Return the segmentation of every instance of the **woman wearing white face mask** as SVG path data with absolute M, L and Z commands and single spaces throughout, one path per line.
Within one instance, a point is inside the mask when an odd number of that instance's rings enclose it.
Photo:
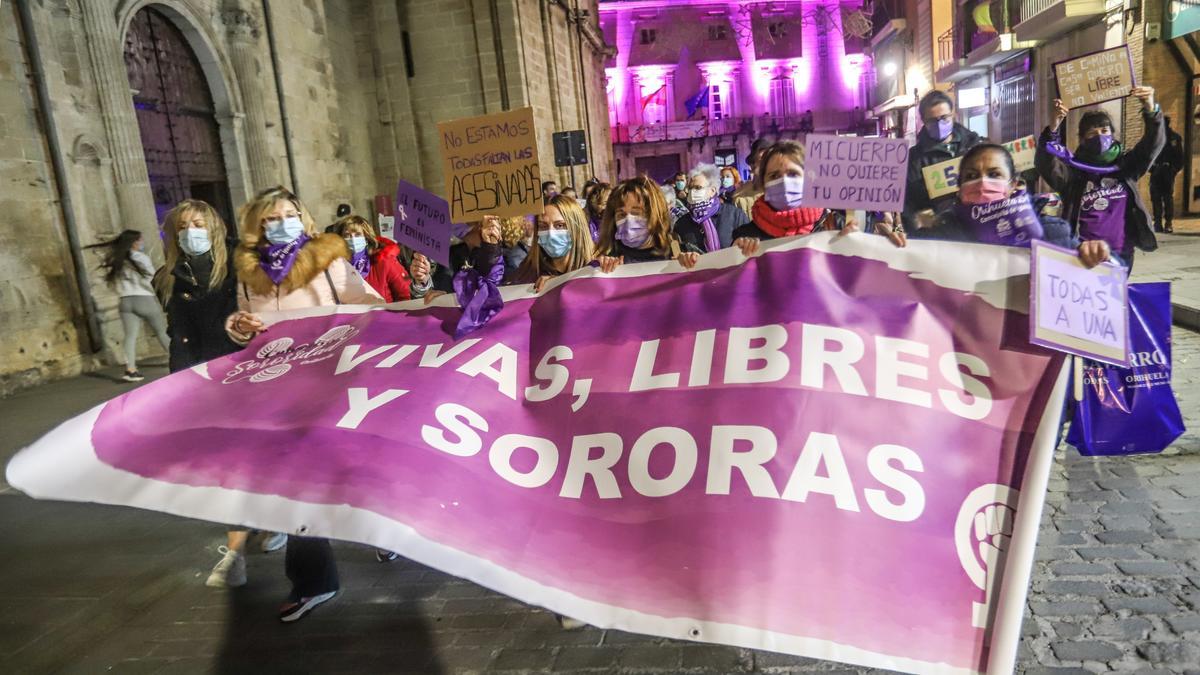
M 545 282 L 553 278 L 587 266 L 595 255 L 586 214 L 573 199 L 559 194 L 547 202 L 536 223 L 536 242 L 519 268 L 508 277 L 507 284 L 535 284 L 535 289 L 540 291 Z
M 764 195 L 755 201 L 751 210 L 752 222 L 733 231 L 734 244 L 747 256 L 758 250 L 758 241 L 805 234 L 828 229 L 841 229 L 840 214 L 820 208 L 803 206 L 803 188 L 805 155 L 803 146 L 793 141 L 781 141 L 769 147 L 761 156 L 753 178 L 756 188 L 763 190 Z
M 224 320 L 237 309 L 236 290 L 236 274 L 232 267 L 237 240 L 228 237 L 225 223 L 211 205 L 199 200 L 183 200 L 167 214 L 161 229 L 165 260 L 154 280 L 155 288 L 166 309 L 169 337 L 169 364 L 171 373 L 183 370 L 239 350 L 239 346 L 230 340 L 224 328 Z M 246 528 L 232 527 L 227 530 L 227 545 L 219 549 L 222 556 L 207 579 L 206 585 L 220 588 L 241 586 L 246 583 L 244 550 L 250 533 Z M 262 548 L 266 553 L 286 546 L 286 535 L 274 533 L 263 539 Z
M 413 280 L 398 259 L 401 251 L 400 246 L 390 239 L 375 236 L 373 228 L 365 218 L 355 215 L 347 215 L 333 224 L 332 231 L 342 237 L 346 242 L 351 254 L 350 262 L 371 287 L 387 302 L 398 302 L 411 299 L 411 288 Z
M 339 304 L 379 304 L 384 301 L 349 262 L 350 252 L 343 238 L 335 234 L 319 234 L 310 213 L 296 196 L 279 186 L 261 192 L 240 211 L 242 241 L 234 257 L 238 277 L 237 300 L 239 310 L 225 321 L 226 331 L 234 341 L 242 345 L 267 328 L 256 312 L 296 309 Z M 287 622 L 299 620 L 315 607 L 333 598 L 339 589 L 339 581 L 332 549 L 326 539 L 293 536 L 289 538 L 285 563 L 286 572 L 293 585 L 291 593 L 279 612 L 280 621 Z
M 620 182 L 614 189 L 606 206 L 598 246 L 598 264 L 603 272 L 610 272 L 623 263 L 673 259 L 680 253 L 680 247 L 672 232 L 672 224 L 666 200 L 658 186 L 648 178 L 642 176 Z
M 695 265 L 700 254 L 715 251 L 732 245 L 734 231 L 750 222 L 742 210 L 731 204 L 722 202 L 718 197 L 719 173 L 717 167 L 711 164 L 703 164 L 690 171 L 688 181 L 688 200 L 689 212 L 675 222 L 674 230 L 684 250 L 677 259 L 685 267 L 689 268 Z

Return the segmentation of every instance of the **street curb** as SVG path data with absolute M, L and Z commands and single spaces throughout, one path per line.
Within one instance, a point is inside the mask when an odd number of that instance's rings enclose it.
M 1172 320 L 1175 325 L 1196 332 L 1200 332 L 1200 308 L 1193 307 L 1177 303 L 1172 303 Z

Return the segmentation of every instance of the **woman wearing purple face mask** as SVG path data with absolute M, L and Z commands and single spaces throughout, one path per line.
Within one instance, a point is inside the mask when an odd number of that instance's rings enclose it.
M 817 207 L 806 207 L 803 203 L 803 190 L 805 154 L 803 146 L 793 141 L 781 141 L 767 148 L 760 158 L 754 179 L 755 184 L 764 194 L 755 201 L 751 209 L 752 222 L 736 229 L 732 235 L 734 244 L 747 256 L 757 251 L 759 241 L 808 234 L 821 230 L 841 229 L 845 217 L 840 212 L 830 211 Z
M 924 126 L 917 137 L 917 143 L 910 151 L 907 170 L 905 200 L 902 216 L 903 225 L 910 232 L 917 229 L 920 221 L 918 214 L 931 210 L 938 211 L 953 199 L 948 195 L 931 200 L 925 183 L 923 168 L 959 157 L 982 141 L 978 134 L 956 123 L 954 103 L 948 95 L 938 90 L 933 90 L 923 97 L 917 107 Z
M 909 232 L 909 238 L 1028 247 L 1033 240 L 1041 240 L 1067 248 L 1077 248 L 1083 263 L 1089 268 L 1109 259 L 1111 251 L 1103 241 L 1079 242 L 1071 237 L 1069 225 L 1062 219 L 1037 213 L 1028 195 L 1020 186 L 1011 154 L 1002 146 L 988 143 L 974 146 L 962 159 L 959 169 L 959 189 L 955 202 L 938 213 L 934 226 Z
M 1036 150 L 1035 161 L 1038 172 L 1051 187 L 1062 195 L 1063 216 L 1070 224 L 1073 234 L 1085 241 L 1103 241 L 1127 264 L 1131 266 L 1134 250 L 1152 251 L 1158 248 L 1149 213 L 1143 202 L 1136 183 L 1146 173 L 1166 142 L 1163 114 L 1155 102 L 1153 87 L 1141 86 L 1133 89 L 1130 95 L 1141 100 L 1144 126 L 1143 136 L 1133 148 L 1126 151 L 1115 138 L 1112 120 L 1104 110 L 1089 110 L 1081 116 L 1078 128 L 1078 146 L 1073 154 L 1063 143 L 1068 110 L 1061 100 L 1055 100 L 1055 120 L 1043 131 Z
M 597 250 L 596 263 L 604 273 L 612 272 L 618 265 L 628 262 L 642 262 L 672 260 L 680 253 L 680 246 L 672 231 L 672 223 L 667 204 L 662 192 L 654 182 L 643 176 L 620 182 L 614 189 L 605 208 Z

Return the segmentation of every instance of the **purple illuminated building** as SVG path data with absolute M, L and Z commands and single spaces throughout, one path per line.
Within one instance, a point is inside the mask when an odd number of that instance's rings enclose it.
M 845 132 L 861 130 L 874 72 L 865 41 L 842 27 L 851 25 L 862 4 L 823 0 L 725 1 L 649 0 L 603 0 L 598 4 L 605 41 L 617 48 L 606 68 L 608 105 L 619 178 L 629 178 L 643 171 L 661 183 L 677 171 L 704 162 L 738 166 L 746 176 L 745 158 L 755 137 L 802 139 L 809 127 L 818 132 Z

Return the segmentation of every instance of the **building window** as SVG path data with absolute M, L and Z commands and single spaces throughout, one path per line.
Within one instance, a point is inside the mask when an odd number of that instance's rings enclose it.
M 640 34 L 640 44 L 645 45 L 650 45 L 655 43 L 657 38 L 657 33 L 656 29 L 650 28 L 641 29 Z
M 768 25 L 768 32 L 771 38 L 776 40 L 785 38 L 787 34 L 787 27 L 785 22 L 773 22 Z
M 727 40 L 728 26 L 724 24 L 710 24 L 707 29 L 708 33 L 708 39 L 711 41 L 722 41 Z
M 708 109 L 710 119 L 714 120 L 727 118 L 731 114 L 729 106 L 728 95 L 728 85 L 724 83 L 709 84 L 709 102 Z
M 643 123 L 649 125 L 662 123 L 666 121 L 666 114 L 667 90 L 662 84 L 651 87 L 642 86 L 642 99 L 645 103 L 642 109 L 642 117 Z
M 785 116 L 794 114 L 795 105 L 794 82 L 788 77 L 781 76 L 770 81 L 770 102 L 771 114 L 778 116 Z

